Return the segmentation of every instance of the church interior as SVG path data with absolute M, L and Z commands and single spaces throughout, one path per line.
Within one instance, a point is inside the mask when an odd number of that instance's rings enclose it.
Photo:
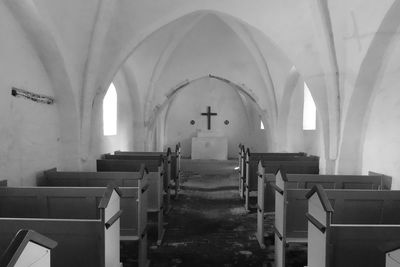
M 54 168 L 59 172 L 99 172 L 99 159 L 110 160 L 105 154 L 120 151 L 142 152 L 140 161 L 148 166 L 136 170 L 135 175 L 152 174 L 149 158 L 163 157 L 164 191 L 172 209 L 148 215 L 150 221 L 158 221 L 165 232 L 162 243 L 149 229 L 148 242 L 133 245 L 121 241 L 116 248 L 106 247 L 101 259 L 113 254 L 123 266 L 306 266 L 322 267 L 318 252 L 329 258 L 330 249 L 310 243 L 291 245 L 276 225 L 277 212 L 261 215 L 266 238 L 262 247 L 257 240 L 257 213 L 260 208 L 257 181 L 258 174 L 270 183 L 268 171 L 260 174 L 261 154 L 278 155 L 303 152 L 292 157 L 303 157 L 318 164 L 318 172 L 303 172 L 323 176 L 381 177 L 377 195 L 394 201 L 400 187 L 400 92 L 396 85 L 400 80 L 400 0 L 253 0 L 249 1 L 231 0 L 119 0 L 1 0 L 0 5 L 0 152 L 0 180 L 7 180 L 0 195 L 0 217 L 0 233 L 10 225 L 8 212 L 16 201 L 1 200 L 13 188 L 29 188 L 33 191 L 40 187 L 45 171 Z M 336 195 L 326 188 L 315 185 L 307 195 L 308 203 L 315 203 L 318 195 L 329 217 L 342 207 L 338 204 L 325 204 Z M 398 239 L 385 242 L 378 248 L 386 253 L 386 266 L 400 266 L 400 252 L 387 252 L 400 247 L 400 231 L 396 230 Z M 276 189 L 282 175 L 282 184 L 295 177 L 296 172 L 286 171 L 281 163 L 274 171 L 273 190 L 287 197 L 286 189 Z M 248 183 L 240 184 L 246 175 L 246 155 L 258 158 L 254 168 L 255 190 L 251 193 Z M 138 182 L 107 193 L 110 203 L 117 198 L 123 199 L 125 187 L 147 189 Z M 4 253 L 16 232 L 0 236 L 0 256 L 11 257 Z M 321 225 L 309 208 L 307 215 L 309 227 Z M 335 255 L 336 263 L 325 266 L 367 266 L 350 264 L 344 265 L 341 256 Z M 81 266 L 118 266 L 105 259 L 105 263 L 86 263 Z M 171 174 L 169 154 L 175 157 L 176 178 Z M 319 229 L 323 232 L 336 227 L 334 219 L 332 225 L 325 221 Z M 382 220 L 384 207 L 389 200 L 380 200 L 379 208 Z M 388 216 L 392 218 L 389 225 L 400 225 L 400 218 Z M 388 191 L 382 190 L 387 179 L 391 182 Z M 146 264 L 137 259 L 141 256 L 149 258 Z M 166 175 L 174 182 L 166 186 Z M 291 214 L 281 220 L 289 223 Z M 336 249 L 349 253 L 349 247 Z M 148 206 L 154 196 L 149 192 Z M 280 207 L 275 197 L 275 210 Z M 396 215 L 394 204 L 389 209 Z M 112 215 L 108 222 L 119 219 Z M 128 160 L 128 154 L 118 159 Z M 375 204 L 369 211 L 379 209 Z

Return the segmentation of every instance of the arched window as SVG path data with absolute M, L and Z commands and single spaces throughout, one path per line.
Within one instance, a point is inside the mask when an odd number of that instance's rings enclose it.
M 312 96 L 306 83 L 304 83 L 304 96 L 303 117 L 303 130 L 316 130 L 316 106 Z
M 260 129 L 263 130 L 265 129 L 264 125 L 261 119 L 260 122 Z
M 103 133 L 105 136 L 109 136 L 116 135 L 117 133 L 117 93 L 115 87 L 113 83 L 111 83 L 105 96 L 104 95 L 103 104 Z

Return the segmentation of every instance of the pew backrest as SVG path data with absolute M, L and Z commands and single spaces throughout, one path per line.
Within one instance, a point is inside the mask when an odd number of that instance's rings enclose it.
M 167 152 L 143 152 L 121 151 L 114 151 L 114 155 L 106 154 L 102 157 L 105 159 L 112 159 L 135 160 L 144 160 L 146 163 L 148 160 L 159 159 L 160 156 L 163 158 L 165 163 L 164 167 L 165 172 L 167 173 L 171 172 L 170 178 L 176 181 L 179 177 L 180 173 L 180 153 L 178 144 L 175 152 L 172 152 L 170 148 L 168 148 Z M 172 169 L 169 172 L 168 168 Z
M 146 159 L 141 160 L 139 159 L 101 159 L 97 160 L 97 171 L 102 172 L 116 172 L 114 171 L 121 172 L 139 172 L 142 164 L 145 164 L 146 168 L 149 172 L 156 172 L 163 171 L 164 165 L 164 161 L 161 157 L 159 160 L 153 159 L 146 160 Z M 160 170 L 160 166 L 162 169 Z
M 138 172 L 65 172 L 67 171 L 59 172 L 56 168 L 44 171 L 44 186 L 59 186 L 61 187 L 66 186 L 89 187 L 105 187 L 111 184 L 115 185 L 119 187 L 139 187 L 139 180 L 143 179 L 147 173 L 147 169 L 143 163 Z
M 100 205 L 104 199 L 105 189 L 95 187 L 89 188 L 75 187 L 0 187 L 0 217 L 20 218 L 24 217 L 35 218 L 52 218 L 75 219 L 99 219 L 101 215 L 101 210 Z
M 308 161 L 268 161 L 260 160 L 257 164 L 253 163 L 253 165 L 248 172 L 249 177 L 262 175 L 269 174 L 273 174 L 277 173 L 280 169 L 284 169 L 286 173 L 299 174 L 319 174 L 319 160 Z M 254 180 L 249 178 L 249 186 L 252 188 L 257 186 L 257 184 Z
M 385 179 L 383 175 L 372 175 L 372 173 L 369 175 L 330 175 L 308 174 L 290 174 L 285 174 L 287 181 L 287 188 L 301 188 L 310 189 L 316 184 L 320 184 L 326 189 L 357 189 L 386 190 L 390 190 L 391 184 L 389 180 Z
M 240 149 L 239 156 L 239 194 L 242 199 L 244 196 L 244 187 L 246 171 L 246 166 L 245 149 L 243 144 Z

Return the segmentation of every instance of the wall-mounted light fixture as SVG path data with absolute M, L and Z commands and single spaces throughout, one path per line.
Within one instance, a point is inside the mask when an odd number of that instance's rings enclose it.
M 12 86 L 11 95 L 12 95 L 16 97 L 23 97 L 32 101 L 45 104 L 49 104 L 49 105 L 54 103 L 54 99 L 50 97 L 34 93 L 21 89 L 20 89 L 13 87 Z

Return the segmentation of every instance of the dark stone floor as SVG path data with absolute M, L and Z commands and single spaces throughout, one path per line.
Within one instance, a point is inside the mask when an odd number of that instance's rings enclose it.
M 272 267 L 274 260 L 274 252 L 272 234 L 272 225 L 273 217 L 267 217 L 266 222 L 266 227 L 272 236 L 265 241 L 268 245 L 266 249 L 261 249 L 255 237 L 256 225 L 256 212 L 246 212 L 238 193 L 238 174 L 234 169 L 237 165 L 237 161 L 199 161 L 183 160 L 182 165 L 183 171 L 183 186 L 178 198 L 172 201 L 173 208 L 166 217 L 166 233 L 162 245 L 157 247 L 154 242 L 149 241 L 149 258 L 153 267 L 176 266 L 204 267 L 211 266 L 231 267 L 236 266 L 249 266 Z M 288 267 L 306 266 L 304 248 L 297 248 L 294 250 L 290 249 L 288 253 Z

